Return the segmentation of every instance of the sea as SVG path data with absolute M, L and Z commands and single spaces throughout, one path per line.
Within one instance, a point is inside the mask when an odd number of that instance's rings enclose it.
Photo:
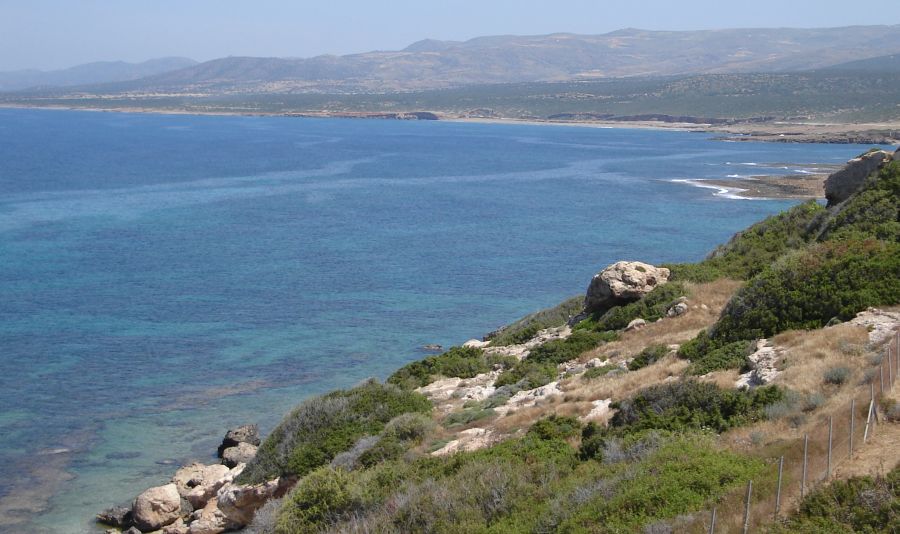
M 703 179 L 809 172 L 848 160 L 869 146 L 724 142 L 700 132 L 516 124 L 111 113 L 80 111 L 5 109 L 0 110 L 0 532 L 63 533 L 102 532 L 91 522 L 95 513 L 169 479 L 178 465 L 193 460 L 214 462 L 215 449 L 228 427 L 256 422 L 265 433 L 302 399 L 373 377 L 382 379 L 403 364 L 425 356 L 424 344 L 455 345 L 584 291 L 592 275 L 614 261 L 626 259 L 653 263 L 695 261 L 739 230 L 797 201 L 742 199 L 737 191 L 703 185 Z

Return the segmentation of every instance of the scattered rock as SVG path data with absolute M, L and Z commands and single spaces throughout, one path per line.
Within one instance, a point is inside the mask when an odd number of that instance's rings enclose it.
M 162 534 L 190 534 L 190 530 L 186 523 L 180 518 L 173 523 L 161 529 Z
M 892 161 L 894 154 L 883 150 L 876 150 L 862 155 L 849 161 L 843 169 L 829 176 L 825 181 L 825 194 L 829 207 L 841 203 L 857 191 L 867 177 L 886 163 Z
M 455 440 L 449 442 L 441 448 L 431 454 L 435 456 L 443 456 L 457 452 L 472 451 L 487 447 L 496 442 L 497 438 L 492 431 L 482 428 L 471 428 L 460 432 Z
M 217 499 L 211 499 L 203 509 L 197 511 L 192 514 L 190 526 L 189 530 L 189 534 L 217 534 L 242 527 L 240 525 L 233 524 L 225 514 L 219 509 Z
M 146 532 L 154 531 L 173 523 L 181 516 L 181 499 L 176 485 L 172 483 L 166 485 L 149 488 L 136 497 L 132 508 L 134 525 L 141 531 Z
M 673 305 L 669 307 L 666 313 L 666 317 L 675 317 L 683 315 L 688 312 L 689 308 L 686 297 L 681 297 Z
M 128 530 L 124 531 L 124 533 L 122 534 L 142 534 L 142 533 L 138 528 L 134 527 L 130 527 Z
M 463 347 L 472 348 L 483 348 L 489 345 L 491 341 L 483 341 L 476 339 L 470 339 L 463 344 Z
M 124 506 L 114 506 L 102 512 L 96 516 L 97 521 L 103 524 L 123 529 L 130 527 L 132 524 L 132 512 L 131 508 Z
M 217 492 L 217 507 L 235 529 L 245 526 L 251 522 L 257 510 L 270 499 L 280 496 L 293 484 L 286 479 L 275 479 L 264 483 L 253 485 L 239 485 L 231 483 L 224 486 Z
M 848 321 L 852 324 L 865 327 L 869 330 L 869 344 L 873 346 L 878 346 L 888 340 L 895 334 L 900 323 L 900 312 L 891 312 L 885 311 L 875 308 L 869 308 L 865 311 L 859 312 L 854 319 Z
M 590 360 L 585 364 L 586 369 L 587 368 L 592 368 L 601 367 L 605 365 L 608 362 L 599 358 L 594 358 Z
M 747 358 L 751 371 L 745 373 L 740 376 L 736 383 L 736 387 L 754 387 L 769 384 L 777 377 L 780 372 L 778 369 L 778 363 L 782 357 L 784 349 L 774 346 L 767 339 L 762 339 L 757 342 L 757 350 Z
M 441 402 L 456 398 L 461 398 L 469 400 L 482 400 L 490 396 L 495 390 L 493 383 L 499 375 L 498 370 L 487 373 L 483 373 L 469 379 L 451 378 L 439 379 L 425 386 L 416 389 L 416 391 L 428 397 L 434 402 Z
M 613 399 L 601 399 L 592 401 L 593 407 L 589 413 L 579 419 L 585 422 L 600 419 L 606 416 L 610 411 L 610 405 Z
M 620 261 L 608 267 L 593 277 L 587 291 L 585 302 L 585 310 L 589 313 L 606 310 L 615 305 L 619 305 L 639 299 L 657 287 L 667 282 L 670 272 L 668 268 L 658 268 L 642 262 L 636 262 Z
M 422 349 L 426 351 L 435 352 L 439 352 L 443 351 L 443 349 L 442 345 L 438 344 L 427 344 L 423 346 L 422 345 Z
M 643 328 L 647 323 L 643 318 L 637 318 L 633 320 L 626 326 L 625 331 L 629 331 L 636 330 Z
M 512 410 L 522 408 L 534 406 L 540 401 L 563 393 L 558 381 L 555 381 L 548 384 L 530 390 L 520 391 L 515 394 L 503 405 L 494 408 L 495 412 L 501 416 L 504 416 Z
M 257 425 L 243 425 L 228 431 L 217 451 L 218 456 L 221 458 L 225 449 L 236 446 L 240 443 L 248 443 L 255 446 L 259 446 L 261 442 Z
M 208 500 L 214 497 L 219 488 L 234 479 L 234 474 L 229 479 L 230 469 L 224 465 L 206 465 L 199 463 L 193 463 L 178 470 L 172 480 L 178 490 L 179 495 L 189 502 L 194 509 L 203 508 Z
M 246 464 L 255 457 L 255 456 L 259 447 L 243 442 L 236 445 L 238 446 L 228 448 L 223 452 L 222 463 L 229 468 L 233 468 L 241 464 Z

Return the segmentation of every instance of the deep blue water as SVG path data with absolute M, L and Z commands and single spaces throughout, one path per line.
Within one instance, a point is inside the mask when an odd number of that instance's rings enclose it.
M 785 164 L 841 163 L 868 146 L 725 143 L 687 132 L 517 125 L 148 115 L 0 109 L 0 531 L 85 532 L 94 513 L 170 476 L 175 468 L 166 461 L 209 460 L 227 426 L 254 420 L 267 430 L 302 397 L 380 376 L 421 355 L 425 343 L 455 344 L 584 290 L 593 272 L 620 258 L 654 262 L 695 260 L 736 231 L 791 204 L 786 201 L 728 199 L 671 179 L 721 178 L 733 174 L 786 172 Z M 21 496 L 27 486 L 49 500 Z M 11 526 L 18 517 L 33 523 Z

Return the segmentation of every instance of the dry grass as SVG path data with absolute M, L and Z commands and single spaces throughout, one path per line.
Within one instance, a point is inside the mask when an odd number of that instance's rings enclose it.
M 587 361 L 593 358 L 609 359 L 626 358 L 637 354 L 646 347 L 655 344 L 680 344 L 695 337 L 700 330 L 707 328 L 716 322 L 723 308 L 730 298 L 741 286 L 741 282 L 723 279 L 703 284 L 686 284 L 689 296 L 690 311 L 680 317 L 668 318 L 648 324 L 641 329 L 623 333 L 619 340 L 604 345 L 582 356 L 581 361 Z
M 776 383 L 804 393 L 819 392 L 826 393 L 830 401 L 845 401 L 840 392 L 844 387 L 825 384 L 824 377 L 828 370 L 837 367 L 849 367 L 853 373 L 846 385 L 858 383 L 862 377 L 862 371 L 870 366 L 868 360 L 870 355 L 866 349 L 869 334 L 865 328 L 844 323 L 830 328 L 808 331 L 789 331 L 774 337 L 772 343 L 785 349 L 783 373 L 776 379 Z

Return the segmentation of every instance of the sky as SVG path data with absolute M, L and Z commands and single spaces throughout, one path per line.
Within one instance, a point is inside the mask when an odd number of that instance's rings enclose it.
M 627 27 L 656 30 L 685 30 L 748 27 L 821 27 L 900 23 L 900 10 L 860 8 L 860 3 L 842 0 L 389 0 L 0 0 L 0 71 L 34 68 L 45 70 L 62 68 L 93 61 L 123 60 L 132 62 L 167 56 L 185 56 L 201 61 L 228 56 L 263 56 L 296 57 L 400 49 L 420 39 L 462 40 L 485 35 L 513 34 L 528 35 L 561 32 L 599 34 Z

